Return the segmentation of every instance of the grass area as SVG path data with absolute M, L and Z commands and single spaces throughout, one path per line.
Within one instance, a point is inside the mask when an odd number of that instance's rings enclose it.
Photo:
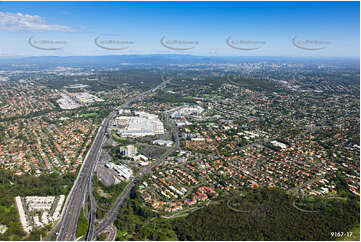
M 199 206 L 187 208 L 182 210 L 178 212 L 166 214 L 167 215 L 160 216 L 161 219 L 167 219 L 165 220 L 173 219 L 186 216 L 190 213 L 191 213 L 198 210 L 204 206 L 201 205 L 197 205 Z
M 89 224 L 89 223 L 84 214 L 83 209 L 81 209 L 81 211 L 78 222 L 77 226 L 76 235 L 77 238 L 81 236 L 87 235 L 86 234 L 88 230 Z
M 82 114 L 79 116 L 87 118 L 88 117 L 92 117 L 97 116 L 97 113 L 93 112 L 92 113 L 88 113 Z
M 11 211 L 11 207 L 4 206 L 0 206 L 0 210 L 2 213 L 6 213 L 6 214 L 10 212 Z
M 135 142 L 133 141 L 131 141 L 125 138 L 120 138 L 122 137 L 118 136 L 114 130 L 111 131 L 112 137 L 116 142 L 118 142 L 120 146 L 124 146 L 130 144 L 135 144 Z M 118 145 L 117 150 L 119 147 Z
M 114 140 L 118 142 L 122 142 L 125 140 L 123 139 L 116 134 L 114 130 L 112 130 L 111 133 Z

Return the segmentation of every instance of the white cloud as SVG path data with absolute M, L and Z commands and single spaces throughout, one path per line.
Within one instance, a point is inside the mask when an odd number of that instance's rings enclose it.
M 53 31 L 70 32 L 74 32 L 74 29 L 66 26 L 49 24 L 41 17 L 37 15 L 30 15 L 28 14 L 16 13 L 0 12 L 0 30 L 11 31 Z

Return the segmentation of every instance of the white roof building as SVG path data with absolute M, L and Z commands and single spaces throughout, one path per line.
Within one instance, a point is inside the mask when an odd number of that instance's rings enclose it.
M 155 140 L 154 139 L 153 144 L 155 144 L 163 146 L 170 147 L 173 145 L 173 141 L 167 140 Z
M 281 147 L 279 148 L 283 149 L 287 148 L 287 145 L 278 141 L 274 140 L 275 141 L 271 141 L 270 143 L 275 146 L 277 147 Z
M 171 114 L 171 118 L 177 118 L 186 116 L 191 115 L 197 115 L 201 114 L 204 110 L 203 108 L 197 105 L 198 106 L 186 106 L 182 108 L 179 109 Z
M 118 175 L 126 180 L 129 180 L 133 174 L 133 171 L 131 169 L 124 165 L 118 165 L 109 162 L 109 163 L 106 164 L 106 166 L 113 169 Z

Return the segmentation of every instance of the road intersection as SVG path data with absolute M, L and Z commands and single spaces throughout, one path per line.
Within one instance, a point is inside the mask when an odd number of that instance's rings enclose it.
M 78 219 L 88 193 L 90 199 L 89 224 L 88 234 L 85 237 L 86 240 L 93 240 L 95 236 L 110 228 L 114 220 L 115 220 L 119 210 L 125 199 L 129 197 L 131 190 L 139 181 L 142 177 L 150 173 L 152 169 L 161 163 L 164 158 L 179 148 L 179 141 L 177 140 L 176 144 L 164 154 L 149 167 L 145 169 L 131 181 L 120 195 L 112 207 L 108 212 L 103 220 L 99 224 L 95 230 L 96 209 L 95 200 L 93 194 L 92 178 L 94 173 L 95 167 L 100 155 L 103 144 L 106 138 L 107 130 L 111 120 L 116 116 L 116 110 L 108 115 L 102 123 L 91 147 L 86 157 L 70 192 L 66 200 L 62 213 L 61 219 L 52 231 L 52 234 L 57 233 L 57 240 L 66 241 L 70 241 L 75 240 Z M 165 86 L 170 81 L 168 80 L 164 81 L 162 76 L 162 83 L 157 86 L 134 97 L 122 104 L 119 108 L 126 108 L 133 102 L 142 99 L 149 94 Z M 173 134 L 176 134 L 176 130 L 174 126 L 172 129 Z

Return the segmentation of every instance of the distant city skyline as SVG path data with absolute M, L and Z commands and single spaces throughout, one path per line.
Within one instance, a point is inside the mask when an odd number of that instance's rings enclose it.
M 355 57 L 359 58 L 360 48 L 360 2 L 161 2 L 12 2 L 0 1 L 0 57 L 13 56 L 79 56 L 137 54 L 188 54 L 206 56 L 254 56 Z

